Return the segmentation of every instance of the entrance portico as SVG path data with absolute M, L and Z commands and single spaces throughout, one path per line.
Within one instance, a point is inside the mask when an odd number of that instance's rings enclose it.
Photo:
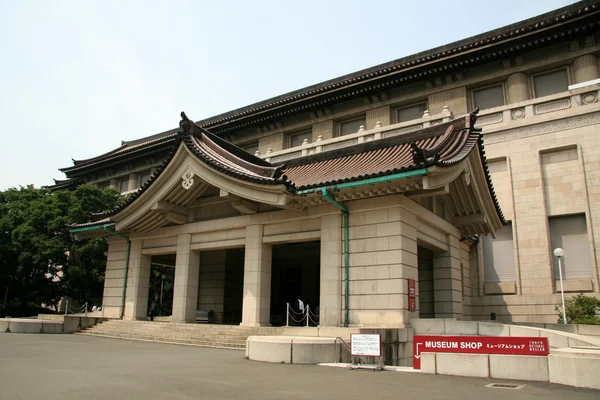
M 200 128 L 184 116 L 178 141 L 161 169 L 121 207 L 102 215 L 103 219 L 73 231 L 82 237 L 95 226 L 127 236 L 127 241 L 116 237 L 110 238 L 104 304 L 105 317 L 135 319 L 146 319 L 151 254 L 176 254 L 172 322 L 194 322 L 197 310 L 208 307 L 224 314 L 228 280 L 233 279 L 227 262 L 212 261 L 202 254 L 244 248 L 241 290 L 241 326 L 270 326 L 272 300 L 273 246 L 288 243 L 319 242 L 317 299 L 311 299 L 320 308 L 320 326 L 352 326 L 401 327 L 419 315 L 419 309 L 409 309 L 408 298 L 408 279 L 420 281 L 419 246 L 434 250 L 431 262 L 433 286 L 426 291 L 436 317 L 460 317 L 470 304 L 470 247 L 464 239 L 470 235 L 494 232 L 504 223 L 487 174 L 479 130 L 473 128 L 474 115 L 451 121 L 402 137 L 383 139 L 375 145 L 366 143 L 345 154 L 325 153 L 297 160 L 287 166 L 275 166 L 245 152 Z M 222 265 L 222 269 L 212 270 L 205 264 Z M 126 287 L 117 278 L 127 275 Z M 277 294 L 277 300 L 296 294 Z M 128 246 L 128 257 L 123 255 L 123 248 Z M 124 288 L 125 296 L 119 298 L 119 290 Z M 295 290 L 284 286 L 280 290 Z

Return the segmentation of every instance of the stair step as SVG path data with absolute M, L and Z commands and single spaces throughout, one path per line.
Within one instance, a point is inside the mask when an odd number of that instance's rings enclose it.
M 245 345 L 246 338 L 238 339 L 233 339 L 217 337 L 200 337 L 188 336 L 166 335 L 139 334 L 135 333 L 125 332 L 120 332 L 100 330 L 86 330 L 82 333 L 89 333 L 103 335 L 123 336 L 132 337 L 152 338 L 168 340 L 185 340 L 203 342 L 216 342 L 223 343 L 240 344 Z
M 121 339 L 205 347 L 244 350 L 246 346 L 246 341 L 249 336 L 256 335 L 280 335 L 283 329 L 266 327 L 244 327 L 237 325 L 194 324 L 146 321 L 107 320 L 97 325 L 83 330 L 77 333 L 83 335 Z
M 83 332 L 77 332 L 73 334 L 101 337 L 120 339 L 129 340 L 150 342 L 168 344 L 186 345 L 191 346 L 213 348 L 218 348 L 236 350 L 245 350 L 245 344 L 232 344 L 208 341 L 200 341 L 180 339 L 173 339 L 150 337 L 142 336 L 106 334 L 90 332 L 91 331 L 85 331 Z

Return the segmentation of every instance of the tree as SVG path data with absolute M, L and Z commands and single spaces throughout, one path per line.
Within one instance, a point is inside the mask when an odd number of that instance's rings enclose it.
M 568 323 L 579 324 L 600 325 L 600 317 L 597 315 L 598 307 L 600 307 L 600 300 L 594 297 L 586 296 L 582 294 L 578 294 L 577 296 L 566 299 L 565 304 L 567 320 Z M 555 308 L 559 313 L 558 323 L 563 323 L 563 313 L 557 305 Z
M 79 301 L 92 297 L 97 291 L 97 287 L 103 278 L 103 266 L 105 262 L 106 242 L 98 239 L 80 243 L 75 243 L 69 230 L 71 224 L 89 222 L 90 213 L 109 210 L 118 205 L 119 197 L 116 191 L 110 190 L 103 191 L 92 186 L 82 185 L 74 191 L 64 191 L 52 192 L 46 188 L 35 188 L 31 185 L 26 187 L 12 188 L 0 193 L 0 281 L 3 288 L 8 287 L 9 298 L 18 304 L 18 314 L 27 316 L 31 305 L 56 305 L 63 295 L 75 296 Z

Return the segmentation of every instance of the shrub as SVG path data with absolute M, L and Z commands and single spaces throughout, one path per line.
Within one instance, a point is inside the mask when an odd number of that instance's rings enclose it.
M 597 315 L 598 307 L 600 307 L 600 300 L 593 297 L 586 296 L 582 294 L 578 294 L 577 296 L 566 299 L 565 304 L 567 320 L 568 323 L 577 324 L 600 325 L 600 317 Z M 563 323 L 563 314 L 560 307 L 556 305 L 555 310 L 560 312 L 559 313 L 558 323 Z

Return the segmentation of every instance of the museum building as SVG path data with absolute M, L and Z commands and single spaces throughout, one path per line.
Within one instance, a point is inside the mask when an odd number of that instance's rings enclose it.
M 171 271 L 169 310 L 164 311 L 172 322 L 194 322 L 197 310 L 212 310 L 217 323 L 261 326 L 286 324 L 287 304 L 300 297 L 313 309 L 320 326 L 403 327 L 413 318 L 495 319 L 508 322 L 556 322 L 560 293 L 558 263 L 551 250 L 560 246 L 565 252 L 562 262 L 564 291 L 599 296 L 598 265 L 600 194 L 600 111 L 599 94 L 600 2 L 584 1 L 505 27 L 321 83 L 194 123 L 182 112 L 179 128 L 124 143 L 114 150 L 62 169 L 68 179 L 56 182 L 55 189 L 70 188 L 83 183 L 112 188 L 130 196 L 122 206 L 72 230 L 78 238 L 106 236 L 109 243 L 103 305 L 105 318 L 145 319 L 153 296 L 150 282 L 153 268 Z M 408 292 L 413 280 L 416 284 L 414 302 Z

